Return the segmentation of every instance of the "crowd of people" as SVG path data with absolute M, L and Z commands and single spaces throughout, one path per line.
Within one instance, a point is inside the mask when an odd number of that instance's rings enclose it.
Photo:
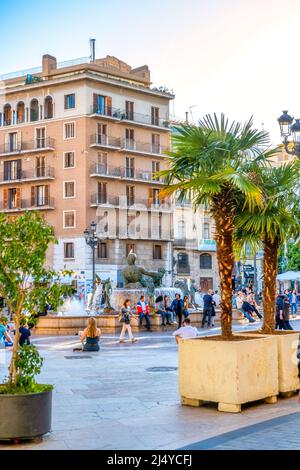
M 9 348 L 13 347 L 13 339 L 16 332 L 9 324 L 6 316 L 2 316 L 0 319 L 0 349 Z M 21 319 L 19 330 L 19 346 L 29 345 L 30 343 L 31 332 L 25 317 Z

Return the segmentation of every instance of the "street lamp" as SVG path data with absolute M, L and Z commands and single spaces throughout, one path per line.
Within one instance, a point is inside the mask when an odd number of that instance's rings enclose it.
M 278 122 L 280 127 L 281 136 L 283 137 L 283 141 L 284 147 L 287 153 L 291 155 L 295 155 L 300 159 L 300 119 L 295 119 L 294 123 L 294 118 L 289 115 L 288 111 L 284 110 L 282 115 L 278 118 Z M 288 138 L 292 134 L 292 138 L 293 148 L 291 151 L 289 148 L 289 144 L 291 143 Z
M 96 235 L 96 224 L 97 223 L 93 222 L 91 223 L 90 232 L 88 228 L 87 227 L 84 231 L 85 240 L 87 245 L 91 247 L 92 251 L 92 274 L 93 290 L 95 286 L 95 279 L 96 275 L 95 270 L 95 250 L 98 244 L 98 238 Z

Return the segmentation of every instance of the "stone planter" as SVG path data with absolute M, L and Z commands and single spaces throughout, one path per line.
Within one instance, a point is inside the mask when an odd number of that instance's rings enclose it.
M 219 411 L 234 412 L 240 412 L 242 404 L 262 399 L 269 403 L 277 402 L 278 386 L 278 374 L 277 343 L 274 338 L 263 336 L 245 340 L 223 341 L 216 337 L 210 337 L 190 339 L 179 341 L 179 391 L 183 405 L 200 406 L 204 401 L 217 402 Z
M 277 344 L 278 362 L 278 384 L 279 392 L 283 395 L 288 396 L 300 389 L 300 381 L 298 375 L 298 369 L 297 350 L 300 339 L 300 333 L 293 331 L 282 331 L 275 332 L 274 335 L 263 335 L 274 338 Z M 253 332 L 246 332 L 241 334 L 249 335 L 257 337 L 261 336 L 261 334 L 255 331 Z
M 80 331 L 85 330 L 89 316 L 51 316 L 49 315 L 45 317 L 39 317 L 37 325 L 34 331 L 36 335 L 61 335 L 59 336 L 68 335 L 74 335 Z M 111 332 L 119 331 L 122 325 L 118 320 L 118 315 L 108 315 L 102 314 L 96 317 L 97 325 L 102 331 Z
M 21 439 L 33 439 L 42 436 L 51 431 L 52 397 L 52 390 L 34 394 L 18 395 L 6 395 L 0 394 L 0 407 L 1 411 L 0 428 L 0 440 Z

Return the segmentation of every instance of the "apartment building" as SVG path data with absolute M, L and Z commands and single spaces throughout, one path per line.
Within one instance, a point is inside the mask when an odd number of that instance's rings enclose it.
M 20 73 L 0 77 L 0 210 L 14 216 L 28 210 L 39 210 L 54 228 L 59 243 L 51 248 L 48 261 L 57 271 L 66 269 L 74 271 L 74 281 L 79 291 L 86 291 L 91 287 L 92 269 L 92 250 L 85 242 L 84 231 L 93 221 L 97 222 L 99 241 L 96 253 L 96 272 L 103 278 L 110 277 L 115 285 L 121 285 L 121 271 L 125 263 L 128 252 L 132 249 L 137 253 L 138 263 L 151 270 L 157 270 L 160 266 L 166 269 L 164 283 L 169 286 L 172 281 L 172 259 L 173 209 L 170 200 L 161 196 L 160 191 L 165 183 L 154 174 L 165 167 L 165 152 L 170 147 L 169 103 L 175 96 L 163 89 L 151 88 L 150 72 L 147 66 L 134 68 L 114 57 L 109 56 L 92 61 L 82 60 L 58 64 L 55 57 L 44 55 L 41 69 L 32 74 Z
M 175 200 L 174 207 L 174 234 L 173 251 L 174 275 L 175 279 L 191 279 L 195 280 L 195 285 L 204 293 L 209 289 L 219 290 L 219 279 L 216 252 L 216 244 L 214 238 L 214 222 L 208 211 L 204 207 L 200 207 L 195 211 L 191 201 L 187 200 L 183 201 Z

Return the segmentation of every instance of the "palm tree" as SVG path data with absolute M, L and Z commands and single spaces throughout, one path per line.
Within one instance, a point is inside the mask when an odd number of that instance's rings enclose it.
M 278 266 L 278 258 L 279 250 L 285 240 L 289 240 L 292 237 L 296 239 L 300 235 L 299 198 L 297 194 L 297 186 L 299 189 L 299 161 L 296 160 L 279 167 L 273 167 L 269 165 L 262 165 L 260 176 L 260 183 L 263 193 L 262 205 L 258 205 L 253 211 L 242 210 L 237 215 L 235 222 L 236 229 L 235 238 L 235 244 L 237 251 L 241 250 L 243 244 L 247 243 L 255 249 L 258 243 L 262 243 L 264 251 L 264 260 L 263 264 L 264 280 L 263 302 L 264 320 L 262 332 L 270 334 L 274 331 L 275 323 L 275 314 L 276 278 Z
M 191 197 L 195 207 L 203 204 L 209 207 L 215 222 L 215 235 L 221 292 L 221 314 L 222 336 L 227 339 L 232 338 L 232 275 L 234 264 L 233 244 L 234 222 L 236 215 L 237 201 L 242 193 L 245 200 L 245 204 L 250 210 L 261 203 L 262 192 L 255 182 L 253 167 L 269 153 L 264 150 L 269 142 L 268 133 L 253 129 L 252 118 L 243 125 L 236 122 L 230 123 L 222 113 L 220 119 L 215 115 L 208 115 L 199 121 L 199 126 L 185 125 L 177 127 L 174 137 L 174 149 L 169 154 L 169 169 L 161 173 L 166 179 L 167 187 L 163 192 L 169 195 L 175 192 L 179 192 L 179 198 Z

